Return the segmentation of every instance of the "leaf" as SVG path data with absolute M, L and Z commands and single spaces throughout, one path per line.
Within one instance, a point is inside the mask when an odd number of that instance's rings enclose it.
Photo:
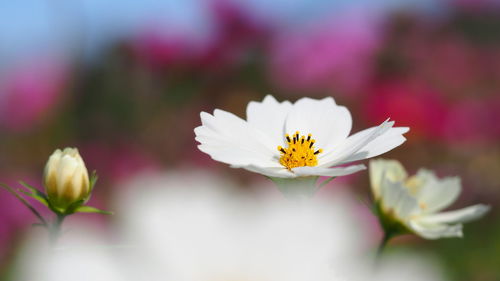
M 95 170 L 94 170 L 91 175 L 90 178 L 90 191 L 92 192 L 93 189 L 98 179 L 98 177 Z
M 14 189 L 7 185 L 2 183 L 0 183 L 0 187 L 2 187 L 5 189 L 17 198 L 23 204 L 40 220 L 41 224 L 45 225 L 46 226 L 48 225 L 47 221 L 44 218 L 29 202 L 14 190 Z
M 30 190 L 32 193 L 44 198 L 47 199 L 47 195 L 40 191 L 36 188 L 23 181 L 19 181 L 19 185 L 20 184 L 24 187 Z
M 18 189 L 18 191 L 26 195 L 35 199 L 44 205 L 48 207 L 49 203 L 47 195 L 40 191 L 36 188 L 23 181 L 19 181 L 19 184 L 31 191 L 31 193 L 21 189 Z
M 29 197 L 33 198 L 44 205 L 48 207 L 49 203 L 46 197 L 38 196 L 40 195 L 36 194 L 30 193 L 24 190 L 20 189 L 18 189 L 18 191 Z
M 80 206 L 75 209 L 75 212 L 84 213 L 96 213 L 109 215 L 113 215 L 113 212 L 97 209 L 97 208 L 89 206 Z

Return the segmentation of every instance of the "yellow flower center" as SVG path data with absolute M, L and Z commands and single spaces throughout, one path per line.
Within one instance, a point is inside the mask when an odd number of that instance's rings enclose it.
M 287 149 L 279 145 L 277 149 L 281 152 L 281 156 L 279 160 L 280 164 L 281 164 L 289 170 L 293 168 L 307 166 L 317 166 L 317 155 L 324 151 L 321 149 L 315 150 L 314 146 L 315 140 L 311 138 L 312 136 L 310 133 L 306 138 L 303 134 L 302 137 L 298 131 L 291 138 L 289 134 L 284 135 L 288 145 Z

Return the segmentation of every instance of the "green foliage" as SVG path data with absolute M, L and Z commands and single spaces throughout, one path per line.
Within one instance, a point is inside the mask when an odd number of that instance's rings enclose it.
M 35 199 L 36 200 L 46 206 L 49 207 L 49 201 L 47 195 L 40 191 L 34 187 L 26 183 L 27 182 L 20 181 L 19 183 L 24 187 L 28 189 L 30 192 L 27 191 L 22 189 L 19 189 L 17 190 L 25 195 Z
M 113 215 L 113 212 L 97 209 L 97 208 L 89 206 L 80 206 L 75 209 L 76 214 L 77 213 L 96 213 L 108 215 Z

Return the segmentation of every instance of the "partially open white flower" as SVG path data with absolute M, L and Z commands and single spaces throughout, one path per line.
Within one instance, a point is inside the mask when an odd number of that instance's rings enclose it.
M 44 174 L 44 183 L 48 197 L 52 207 L 59 209 L 63 212 L 68 206 L 80 200 L 84 200 L 88 197 L 91 190 L 90 182 L 88 172 L 84 162 L 76 148 L 65 148 L 64 150 L 56 149 L 49 158 L 45 167 Z
M 365 169 L 365 165 L 353 165 L 345 167 L 332 167 L 380 155 L 402 144 L 406 140 L 403 136 L 409 129 L 405 127 L 393 128 L 394 121 L 386 121 L 378 126 L 370 128 L 349 136 L 352 125 L 352 118 L 347 108 L 337 105 L 332 97 L 321 99 L 302 98 L 293 104 L 288 101 L 277 102 L 274 97 L 267 95 L 262 102 L 250 102 L 247 107 L 247 117 L 246 121 L 228 112 L 216 109 L 212 115 L 205 112 L 201 113 L 202 126 L 195 128 L 196 139 L 200 144 L 199 149 L 208 154 L 215 160 L 226 163 L 236 168 L 242 168 L 271 177 L 282 178 L 290 178 L 308 176 L 327 176 L 331 177 L 347 175 Z
M 452 204 L 458 197 L 461 191 L 460 179 L 456 177 L 450 177 L 438 179 L 433 172 L 425 169 L 420 169 L 415 176 L 409 176 L 399 161 L 378 159 L 370 161 L 370 179 L 373 194 L 375 198 L 384 228 L 388 231 L 408 231 L 428 239 L 436 239 L 446 237 L 462 237 L 462 223 L 476 219 L 482 216 L 489 210 L 489 206 L 479 204 L 453 211 L 439 212 Z

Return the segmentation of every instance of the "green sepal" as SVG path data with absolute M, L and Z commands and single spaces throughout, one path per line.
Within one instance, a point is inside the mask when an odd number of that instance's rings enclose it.
M 373 207 L 373 211 L 377 216 L 379 218 L 379 222 L 385 233 L 387 235 L 390 237 L 393 237 L 406 234 L 410 234 L 413 232 L 396 218 L 393 214 L 385 212 L 382 208 L 381 204 L 378 202 L 376 202 Z
M 289 199 L 294 199 L 309 198 L 313 196 L 319 188 L 316 184 L 319 177 L 317 176 L 311 176 L 307 177 L 285 178 L 268 177 L 273 181 L 284 196 Z
M 33 198 L 44 205 L 48 207 L 49 205 L 49 201 L 47 195 L 40 191 L 34 187 L 22 181 L 18 182 L 24 187 L 28 189 L 30 192 L 27 191 L 22 189 L 18 189 L 18 191 L 32 198 Z
M 96 213 L 109 215 L 113 215 L 113 212 L 97 209 L 97 208 L 89 206 L 80 206 L 75 209 L 75 213 Z
M 84 204 L 86 200 L 84 199 L 80 200 L 79 200 L 72 203 L 65 209 L 60 209 L 57 211 L 55 211 L 59 214 L 64 215 L 69 215 L 75 213 L 77 208 L 78 208 Z
M 93 171 L 92 172 L 90 176 L 89 183 L 90 190 L 89 194 L 91 194 L 91 192 L 92 192 L 95 185 L 98 179 L 98 176 L 95 170 Z

